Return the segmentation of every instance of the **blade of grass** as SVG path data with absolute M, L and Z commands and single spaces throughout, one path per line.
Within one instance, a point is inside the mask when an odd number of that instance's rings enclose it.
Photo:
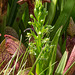
M 22 68 L 25 66 L 27 61 L 25 61 L 25 62 L 22 66 L 20 70 L 18 71 L 17 75 L 21 75 Z
M 15 70 L 17 62 L 18 62 L 19 52 L 18 52 L 16 60 L 14 66 L 13 71 L 13 75 L 14 75 Z M 8 75 L 9 75 L 9 74 L 8 73 Z
M 0 68 L 2 66 L 5 61 L 5 60 L 0 64 Z
M 62 28 L 63 27 L 59 28 L 55 35 L 55 36 L 52 41 L 51 45 L 54 45 L 54 47 L 50 50 L 49 55 L 50 53 L 49 60 L 49 75 L 53 75 L 54 66 L 50 66 L 55 62 L 56 58 L 57 47 L 58 41 Z M 47 73 L 48 73 L 48 72 L 47 71 Z
M 66 63 L 67 59 L 68 55 L 67 57 L 67 52 L 65 51 L 61 59 L 55 72 L 54 75 L 63 75 L 63 73 Z
M 48 69 L 50 68 L 48 67 L 42 71 L 39 75 L 41 75 Z M 52 66 L 56 64 L 58 62 L 56 62 L 52 64 Z
M 28 49 L 29 49 L 28 47 L 22 59 L 19 69 L 19 71 L 23 63 L 26 59 L 28 55 Z

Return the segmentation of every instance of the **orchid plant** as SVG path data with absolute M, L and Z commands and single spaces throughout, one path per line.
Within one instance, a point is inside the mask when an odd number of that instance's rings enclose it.
M 75 21 L 75 0 L 1 0 L 0 3 L 0 43 L 1 41 L 0 48 L 0 75 L 3 73 L 4 75 L 8 74 L 7 75 L 11 74 L 12 75 L 50 75 L 74 75 L 75 70 L 74 65 L 75 67 L 75 46 L 74 48 L 75 42 L 75 30 L 74 32 L 75 25 L 74 21 Z M 22 34 L 21 39 L 20 39 L 20 35 Z M 28 31 L 26 30 L 30 30 L 30 34 Z M 58 60 L 59 56 L 61 58 Z M 70 19 L 70 23 L 69 21 Z M 27 32 L 27 36 L 26 34 Z M 28 39 L 29 37 L 29 41 Z M 19 42 L 19 38 L 20 40 Z M 22 40 L 22 44 L 21 42 Z M 59 45 L 59 49 L 58 47 Z

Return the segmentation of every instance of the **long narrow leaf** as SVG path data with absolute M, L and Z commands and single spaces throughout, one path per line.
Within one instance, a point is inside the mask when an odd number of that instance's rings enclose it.
M 27 3 L 23 3 L 25 4 L 22 4 L 17 13 L 17 15 L 15 19 L 12 27 L 16 30 L 18 31 L 19 24 L 22 18 L 22 16 L 24 12 L 27 5 Z
M 53 38 L 55 34 L 59 27 L 60 29 L 61 25 L 63 25 L 63 29 L 64 28 L 67 26 L 65 25 L 69 18 L 71 14 L 73 8 L 75 4 L 75 0 L 67 0 L 63 9 L 63 10 L 60 15 L 55 24 L 55 26 L 53 30 L 53 31 L 50 36 L 51 36 L 51 40 Z M 64 31 L 66 29 L 62 30 Z
M 67 57 L 67 52 L 65 51 L 62 57 L 62 59 L 61 59 L 57 68 L 54 75 L 63 75 L 63 73 L 66 63 L 67 59 L 68 55 Z
M 58 41 L 62 28 L 63 27 L 59 28 L 55 35 L 55 36 L 52 41 L 51 45 L 54 45 L 54 47 L 50 50 L 50 54 L 49 59 L 50 57 L 49 64 L 49 75 L 53 75 L 54 66 L 50 66 L 55 62 L 56 58 L 57 47 Z
M 13 17 L 15 17 L 15 13 L 17 12 L 15 12 L 17 9 L 17 1 L 19 0 L 14 0 L 13 2 L 12 0 L 11 8 L 9 7 L 10 8 L 9 15 L 8 14 L 7 18 L 8 16 L 7 25 L 12 26 L 14 20 Z
M 48 21 L 48 24 L 51 24 L 53 20 L 55 15 L 56 9 L 57 0 L 52 0 L 51 3 L 48 3 L 48 14 L 46 20 L 47 23 Z

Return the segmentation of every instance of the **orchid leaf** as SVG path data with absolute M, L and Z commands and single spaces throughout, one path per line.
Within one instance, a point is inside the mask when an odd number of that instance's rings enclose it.
M 67 59 L 68 55 L 67 57 L 67 52 L 65 51 L 59 63 L 54 75 L 62 75 L 66 64 Z M 64 62 L 63 63 L 63 61 L 64 61 Z

